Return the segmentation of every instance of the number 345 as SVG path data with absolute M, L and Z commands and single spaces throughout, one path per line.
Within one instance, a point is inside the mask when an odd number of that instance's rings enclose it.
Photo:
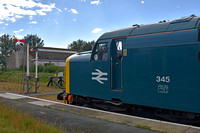
M 169 83 L 170 81 L 170 76 L 156 76 L 156 82 L 164 82 Z

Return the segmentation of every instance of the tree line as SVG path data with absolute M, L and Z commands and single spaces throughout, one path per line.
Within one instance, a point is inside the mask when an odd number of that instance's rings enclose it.
M 0 38 L 0 65 L 2 69 L 6 69 L 7 67 L 6 62 L 8 58 L 12 53 L 15 49 L 18 43 L 17 43 L 13 40 L 17 38 L 15 36 L 11 36 L 8 34 L 3 34 Z M 44 40 L 43 40 L 39 37 L 36 35 L 29 34 L 25 36 L 24 35 L 24 39 L 30 41 L 29 45 L 31 46 L 29 47 L 35 47 L 37 42 L 38 46 L 39 47 L 43 47 L 44 45 Z
M 76 41 L 74 41 L 68 45 L 68 49 L 79 51 L 88 51 L 92 50 L 93 47 L 95 43 L 94 39 L 93 41 L 87 41 L 89 42 L 79 39 Z
M 16 49 L 17 45 L 20 45 L 20 43 L 17 43 L 13 40 L 17 38 L 15 36 L 11 36 L 8 34 L 3 34 L 0 38 L 0 68 L 5 69 L 7 68 L 6 62 L 8 58 L 13 52 Z M 72 43 L 68 44 L 67 48 L 72 50 L 79 51 L 87 51 L 91 50 L 95 42 L 96 41 L 84 41 L 80 39 L 76 40 L 78 41 L 73 41 Z M 36 42 L 39 48 L 44 46 L 44 40 L 43 40 L 39 37 L 37 35 L 29 34 L 23 37 L 25 38 L 22 39 L 29 41 L 29 46 L 32 47 L 36 47 Z

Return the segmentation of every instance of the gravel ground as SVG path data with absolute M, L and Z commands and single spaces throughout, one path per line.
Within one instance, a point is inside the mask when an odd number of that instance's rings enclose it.
M 60 125 L 64 130 L 77 133 L 77 132 L 84 133 L 152 133 L 156 131 L 153 131 L 147 130 L 131 126 L 120 124 L 115 123 L 104 120 L 88 117 L 82 115 L 78 115 L 73 113 L 62 111 L 46 107 L 39 106 L 28 103 L 23 101 L 23 102 L 19 100 L 13 100 L 0 97 L 0 100 L 5 104 L 17 108 L 23 112 L 30 112 L 34 117 L 39 118 L 49 124 L 55 124 L 59 129 Z

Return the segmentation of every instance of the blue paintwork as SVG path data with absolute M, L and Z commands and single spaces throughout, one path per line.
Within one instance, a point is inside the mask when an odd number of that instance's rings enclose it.
M 112 78 L 112 85 L 113 83 L 111 90 L 122 90 L 122 83 L 120 82 L 121 80 L 121 75 L 122 77 L 121 72 L 121 68 L 122 68 L 121 64 L 121 60 L 117 58 L 117 54 L 115 53 L 117 53 L 116 48 L 117 50 L 115 43 L 120 40 L 122 41 L 124 40 L 119 39 L 113 40 L 111 43 L 111 48 L 110 52 L 112 56 L 110 56 L 112 59 L 112 65 L 111 63 L 112 67 L 112 71 L 113 69 L 112 76 L 113 80 Z
M 108 100 L 115 98 L 121 99 L 124 103 L 155 107 L 189 112 L 200 113 L 200 62 L 197 58 L 197 55 L 200 50 L 199 33 L 199 18 L 187 18 L 169 22 L 142 26 L 138 27 L 133 27 L 121 30 L 106 33 L 100 37 L 96 44 L 101 43 L 108 43 L 108 51 L 107 60 L 103 61 L 93 61 L 94 52 L 78 55 L 70 60 L 70 93 L 72 94 L 98 98 Z M 117 60 L 115 49 L 113 43 L 119 40 L 123 40 L 123 49 L 127 51 L 127 56 L 122 57 L 122 60 Z M 102 84 L 92 79 L 94 70 L 97 69 L 107 73 L 107 81 Z M 170 78 L 170 82 L 157 82 L 157 76 Z M 114 65 L 116 63 L 119 65 Z
M 200 49 L 196 43 L 192 45 L 188 45 L 168 47 L 148 48 L 144 48 L 132 49 L 128 51 L 128 57 L 124 57 L 124 68 L 128 67 L 133 69 L 124 69 L 124 95 L 123 100 L 127 103 L 134 103 L 139 105 L 143 105 L 164 108 L 193 112 L 200 112 L 200 102 L 199 104 L 200 96 L 199 98 L 200 92 L 199 88 L 200 84 L 200 64 L 197 58 L 197 53 Z M 170 83 L 156 83 L 156 77 L 159 76 L 170 76 Z M 158 93 L 158 85 L 168 85 L 168 93 Z M 125 62 L 130 62 L 126 64 Z

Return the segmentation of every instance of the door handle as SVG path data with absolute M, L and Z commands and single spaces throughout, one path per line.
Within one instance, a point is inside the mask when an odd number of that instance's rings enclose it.
M 117 64 L 119 63 L 115 63 L 115 66 L 119 65 Z

